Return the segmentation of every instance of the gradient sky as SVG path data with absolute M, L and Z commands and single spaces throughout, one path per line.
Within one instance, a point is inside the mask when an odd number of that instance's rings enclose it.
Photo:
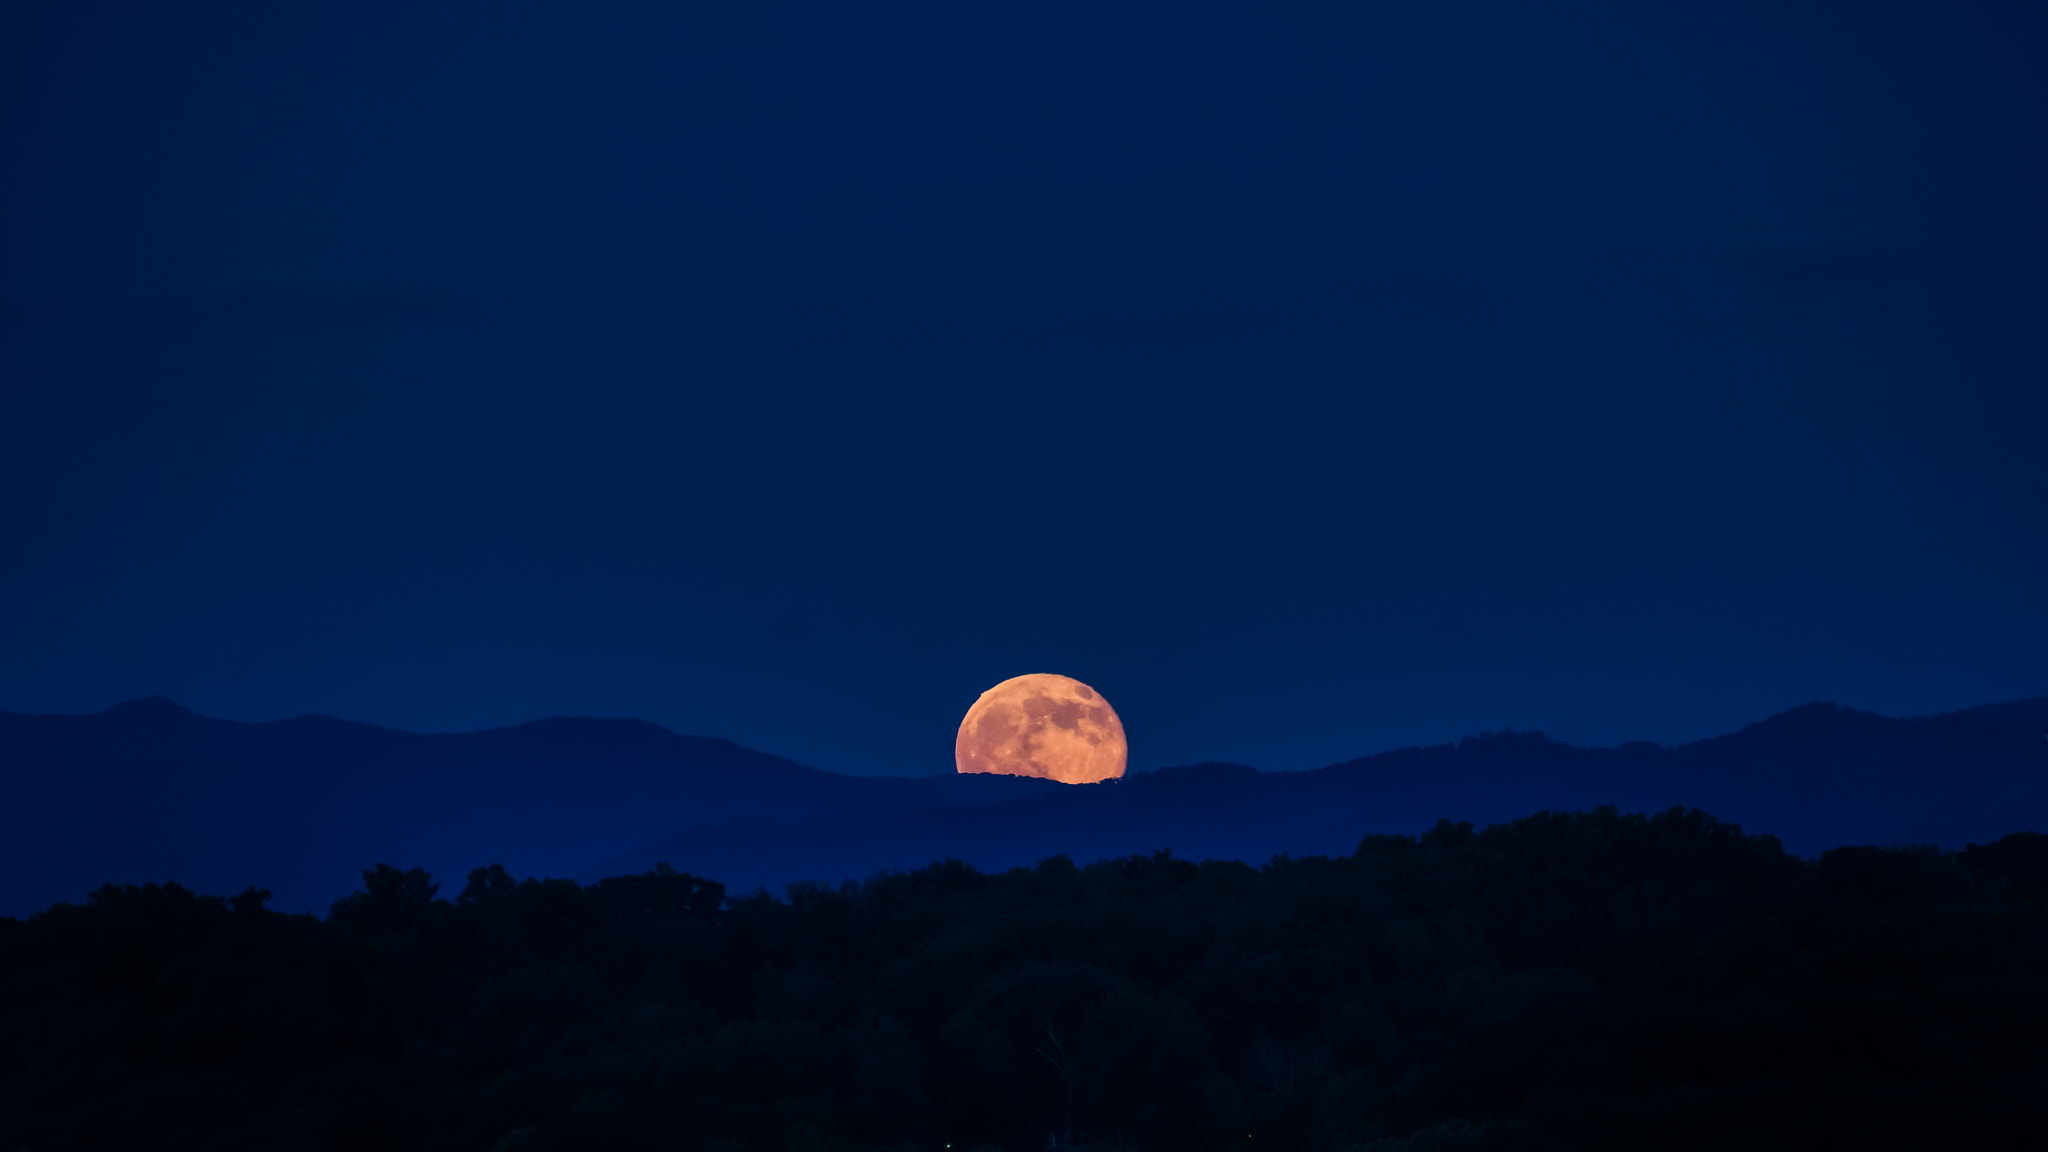
M 207 714 L 254 721 L 317 712 L 421 731 L 471 729 L 562 713 L 639 716 L 843 772 L 950 771 L 954 726 L 981 690 L 1019 672 L 1060 671 L 1101 689 L 1125 719 L 1136 769 L 1215 758 L 1290 770 L 1511 725 L 1582 743 L 1698 738 L 1814 698 L 1906 714 L 2048 692 L 2048 5 L 1945 2 L 821 5 L 106 5 L 9 3 L 0 34 L 0 710 L 85 711 L 159 692 Z

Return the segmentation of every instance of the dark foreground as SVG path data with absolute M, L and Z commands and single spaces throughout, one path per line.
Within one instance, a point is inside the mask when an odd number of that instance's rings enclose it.
M 1699 812 L 1629 815 L 1539 815 L 1476 832 L 1446 823 L 1419 840 L 1369 836 L 1351 857 L 1196 864 L 1158 854 L 1077 868 L 1064 857 L 991 876 L 952 862 L 843 887 L 729 899 L 717 883 L 666 870 L 584 886 L 477 870 L 456 900 L 441 900 L 425 874 L 380 867 L 324 920 L 265 911 L 261 892 L 221 900 L 172 887 L 110 887 L 21 921 L 0 919 L 0 1148 L 612 1149 L 1045 1148 L 1050 1135 L 1145 1150 L 2037 1147 L 2048 1120 L 2048 837 L 2029 832 L 1958 853 L 1845 847 L 1809 864 Z

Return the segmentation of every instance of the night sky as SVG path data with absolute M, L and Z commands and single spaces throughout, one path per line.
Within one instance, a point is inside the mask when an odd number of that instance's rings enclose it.
M 1812 699 L 1917 714 L 2048 691 L 2048 5 L 1933 2 L 882 5 L 97 5 L 70 0 L 0 7 L 0 711 L 87 712 L 151 693 L 239 721 L 321 713 L 419 731 L 468 730 L 561 714 L 637 716 L 843 772 L 949 772 L 955 724 L 981 690 L 1021 672 L 1059 671 L 1103 691 L 1126 723 L 1135 770 L 1215 758 L 1287 770 L 1510 726 L 1582 743 L 1699 738 Z

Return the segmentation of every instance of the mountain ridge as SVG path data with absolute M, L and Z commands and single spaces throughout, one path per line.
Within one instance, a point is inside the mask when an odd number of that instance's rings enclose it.
M 1213 762 L 1158 769 L 1087 787 L 1005 776 L 860 777 L 827 772 L 715 737 L 683 735 L 639 718 L 553 717 L 469 733 L 413 733 L 315 714 L 251 724 L 205 717 L 158 695 L 83 715 L 0 714 L 0 915 L 18 915 L 110 882 L 174 881 L 215 891 L 267 886 L 282 909 L 317 910 L 354 888 L 360 869 L 378 861 L 425 867 L 445 883 L 493 861 L 520 875 L 596 876 L 665 862 L 743 888 L 855 877 L 950 856 L 993 868 L 1063 853 L 1082 859 L 1169 847 L 1180 855 L 1247 858 L 1348 851 L 1365 832 L 1419 833 L 1440 817 L 1488 823 L 1543 809 L 1699 807 L 1810 851 L 1852 841 L 1961 843 L 2048 824 L 2048 697 L 2009 701 L 1928 717 L 1888 717 L 1831 704 L 1806 704 L 1721 735 L 1670 747 L 1645 741 L 1587 749 L 1524 730 L 1484 733 L 1447 744 L 1398 748 L 1300 773 Z
M 1182 856 L 1262 860 L 1274 854 L 1348 854 L 1365 832 L 1419 833 L 1443 818 L 1493 824 L 1538 811 L 1616 806 L 1632 812 L 1694 806 L 1781 838 L 1792 850 L 1809 855 L 1845 843 L 1940 843 L 1951 848 L 2048 825 L 2048 723 L 2014 722 L 1964 711 L 1928 717 L 1890 717 L 1820 702 L 1795 708 L 1721 736 L 1670 746 L 1643 741 L 1589 749 L 1552 740 L 1540 732 L 1497 731 L 1438 745 L 1399 748 L 1310 771 L 1270 773 L 1220 762 L 1164 769 L 967 812 L 939 805 L 882 816 L 741 829 L 717 825 L 682 829 L 586 870 L 581 879 L 641 871 L 662 861 L 743 888 L 779 886 L 795 879 L 835 881 L 952 857 L 991 870 L 1037 861 L 1053 843 L 1080 861 L 1169 849 Z

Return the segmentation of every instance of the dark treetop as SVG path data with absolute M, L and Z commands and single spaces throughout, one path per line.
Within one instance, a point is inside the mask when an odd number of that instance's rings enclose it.
M 1163 852 L 1078 867 L 1063 856 L 991 876 L 953 860 L 855 883 L 730 899 L 719 884 L 665 868 L 583 887 L 478 868 L 451 902 L 424 873 L 379 866 L 323 920 L 266 911 L 260 890 L 223 900 L 174 886 L 114 887 L 0 927 L 0 1145 L 9 1148 L 595 1150 L 1033 1149 L 1058 1139 L 1137 1150 L 1840 1149 L 2035 1147 L 2047 1119 L 2048 837 L 2026 832 L 1957 853 L 1843 847 L 1809 863 L 1694 810 L 1631 817 L 1603 811 L 1536 815 L 1481 831 L 1445 822 L 1419 838 L 1368 836 L 1348 855 L 1195 864 Z

